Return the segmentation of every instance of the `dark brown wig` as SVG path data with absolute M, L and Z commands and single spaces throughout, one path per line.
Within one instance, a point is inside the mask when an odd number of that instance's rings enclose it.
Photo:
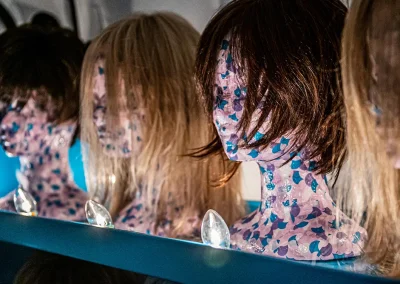
M 266 147 L 273 141 L 288 133 L 293 133 L 294 139 L 293 148 L 288 151 L 300 151 L 306 146 L 311 150 L 310 159 L 314 158 L 319 161 L 315 171 L 324 174 L 339 169 L 343 161 L 345 141 L 342 116 L 343 102 L 340 84 L 340 41 L 347 8 L 338 0 L 234 0 L 221 9 L 210 21 L 201 37 L 197 53 L 196 70 L 197 81 L 205 101 L 207 111 L 211 116 L 214 103 L 215 77 L 217 58 L 223 39 L 229 36 L 232 55 L 240 71 L 240 75 L 247 86 L 247 91 L 243 115 L 239 123 L 239 132 L 249 131 L 252 115 L 262 101 L 262 112 L 255 128 L 247 135 L 249 142 L 265 120 L 270 116 L 270 127 L 263 138 L 253 143 L 248 143 L 243 147 Z M 217 138 L 196 155 L 200 156 L 215 153 L 222 150 L 221 142 Z
M 76 120 L 79 115 L 79 84 L 80 72 L 84 54 L 84 45 L 73 33 L 67 30 L 60 29 L 49 32 L 32 27 L 28 25 L 7 31 L 0 36 L 0 102 L 7 104 L 16 99 L 26 102 L 31 95 L 33 90 L 37 91 L 41 94 L 39 105 L 46 106 L 46 102 L 49 98 L 55 104 L 56 108 L 54 120 L 59 123 L 71 119 Z
M 84 284 L 95 283 L 100 284 L 145 283 L 146 276 L 118 269 L 81 260 L 55 254 L 38 251 L 32 255 L 19 271 L 14 280 L 14 284 Z
M 32 25 L 48 31 L 60 29 L 61 27 L 57 19 L 52 15 L 46 12 L 40 12 L 36 14 L 32 17 L 31 23 Z

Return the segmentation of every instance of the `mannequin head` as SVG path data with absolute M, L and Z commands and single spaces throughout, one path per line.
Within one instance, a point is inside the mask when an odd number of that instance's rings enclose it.
M 97 184 L 92 183 L 92 191 L 101 191 L 103 187 L 111 200 L 111 213 L 116 212 L 125 203 L 138 195 L 146 196 L 147 207 L 159 214 L 166 211 L 171 198 L 184 206 L 186 211 L 181 214 L 183 220 L 196 211 L 200 214 L 204 214 L 208 208 L 216 208 L 230 223 L 239 217 L 242 212 L 239 182 L 233 182 L 219 189 L 211 189 L 212 180 L 226 165 L 227 161 L 220 156 L 215 156 L 201 162 L 186 156 L 189 151 L 202 146 L 211 138 L 212 125 L 198 105 L 198 98 L 192 75 L 195 58 L 195 50 L 199 34 L 186 20 L 172 13 L 157 13 L 149 15 L 138 14 L 111 25 L 92 43 L 85 58 L 84 69 L 82 77 L 82 134 L 90 149 L 87 166 L 89 182 L 96 180 Z
M 339 202 L 352 213 L 356 221 L 363 222 L 369 236 L 365 251 L 372 261 L 381 265 L 381 270 L 388 275 L 400 276 L 400 261 L 399 248 L 400 244 L 399 209 L 399 173 L 396 167 L 400 154 L 400 56 L 400 20 L 399 16 L 400 2 L 394 0 L 382 1 L 369 0 L 365 1 L 353 1 L 346 23 L 343 41 L 343 60 L 342 65 L 348 136 L 349 167 L 352 179 L 350 185 L 339 192 Z
M 269 1 L 236 0 L 229 3 L 211 20 L 201 37 L 197 56 L 196 71 L 198 83 L 206 103 L 207 111 L 213 118 L 221 142 L 217 140 L 207 149 L 208 153 L 219 152 L 223 146 L 229 158 L 236 160 L 260 160 L 260 154 L 268 147 L 281 144 L 278 156 L 274 152 L 261 157 L 265 160 L 273 160 L 281 156 L 302 151 L 306 148 L 311 150 L 306 155 L 307 160 L 316 159 L 315 172 L 324 174 L 340 167 L 342 161 L 344 141 L 343 129 L 344 125 L 341 118 L 342 100 L 339 80 L 339 63 L 340 40 L 346 9 L 340 1 Z M 228 87 L 223 89 L 218 81 L 228 78 Z M 248 18 L 243 24 L 239 19 Z M 216 75 L 222 71 L 220 78 Z M 281 141 L 282 137 L 289 140 Z
M 52 134 L 53 130 L 57 125 L 74 122 L 78 119 L 79 99 L 79 75 L 84 53 L 83 44 L 66 30 L 60 30 L 49 33 L 27 26 L 5 32 L 0 37 L 0 99 L 2 103 L 2 113 L 1 122 L 3 147 L 10 155 L 28 155 L 40 149 L 46 137 Z

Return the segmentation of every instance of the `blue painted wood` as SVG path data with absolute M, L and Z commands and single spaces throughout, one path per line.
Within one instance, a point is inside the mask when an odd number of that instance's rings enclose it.
M 312 265 L 308 263 L 291 261 L 230 250 L 215 249 L 198 243 L 157 237 L 124 231 L 94 227 L 84 224 L 39 218 L 22 216 L 12 213 L 0 212 L 0 242 L 10 243 L 46 251 L 135 272 L 183 283 L 283 283 L 287 284 L 296 283 L 319 283 L 328 284 L 349 283 L 353 284 L 378 283 L 399 283 L 388 279 L 385 279 Z M 1 255 L 2 259 L 8 255 Z
M 255 201 L 250 200 L 246 201 L 247 203 L 248 211 L 249 213 L 254 211 L 258 209 L 260 205 L 260 201 Z
M 81 142 L 78 138 L 70 148 L 69 151 L 69 157 L 70 169 L 72 173 L 74 180 L 75 184 L 81 189 L 84 191 L 87 191 L 87 189 L 84 171 L 84 167 L 81 149 Z
M 3 148 L 0 145 L 0 198 L 6 195 L 10 192 L 18 187 L 18 182 L 16 177 L 16 173 L 17 171 L 20 167 L 19 159 L 18 157 L 14 157 L 12 158 L 7 156 Z

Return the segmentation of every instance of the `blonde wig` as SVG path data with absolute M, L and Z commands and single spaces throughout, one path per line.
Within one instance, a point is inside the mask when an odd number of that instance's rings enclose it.
M 204 114 L 195 86 L 193 76 L 196 46 L 200 35 L 186 20 L 172 13 L 161 12 L 149 15 L 138 14 L 109 26 L 91 44 L 85 57 L 82 76 L 81 101 L 82 140 L 87 143 L 86 151 L 86 177 L 89 191 L 102 201 L 108 203 L 111 214 L 115 217 L 121 209 L 135 197 L 140 187 L 142 195 L 147 194 L 147 207 L 154 211 L 159 222 L 168 209 L 171 198 L 184 207 L 183 211 L 174 219 L 172 236 L 177 236 L 185 221 L 196 212 L 201 217 L 210 208 L 217 210 L 227 222 L 231 223 L 241 217 L 244 212 L 239 173 L 230 181 L 217 187 L 212 185 L 231 163 L 222 155 L 215 155 L 204 160 L 197 160 L 186 155 L 192 150 L 205 145 L 213 136 L 213 125 Z M 143 131 L 142 144 L 139 153 L 132 154 L 130 158 L 115 158 L 106 156 L 99 144 L 93 121 L 93 80 L 96 63 L 100 57 L 104 60 L 107 108 L 107 127 L 113 127 L 119 123 L 118 114 L 124 112 L 132 114 L 138 111 L 143 112 L 144 118 L 140 126 Z M 157 202 L 152 202 L 154 187 L 159 188 Z
M 338 198 L 340 203 L 351 212 L 353 217 L 365 226 L 368 232 L 369 238 L 365 251 L 370 260 L 378 265 L 384 274 L 392 276 L 400 277 L 400 249 L 399 178 L 398 171 L 394 166 L 400 155 L 399 149 L 400 139 L 400 0 L 354 0 L 346 22 L 343 40 L 343 56 L 342 69 L 347 121 L 347 134 L 349 161 L 349 168 L 351 172 L 351 183 L 347 190 L 343 189 L 339 192 Z

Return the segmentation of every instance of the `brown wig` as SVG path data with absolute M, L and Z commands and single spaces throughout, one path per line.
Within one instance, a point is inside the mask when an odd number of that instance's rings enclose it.
M 52 32 L 48 32 L 32 27 L 28 25 L 7 31 L 0 36 L 0 99 L 3 103 L 7 104 L 16 99 L 26 102 L 29 98 L 34 90 L 41 93 L 39 105 L 45 106 L 49 98 L 56 107 L 56 115 L 55 120 L 59 123 L 69 120 L 77 120 L 79 115 L 79 83 L 81 66 L 84 54 L 84 45 L 77 37 L 67 30 L 60 29 Z
M 55 254 L 43 252 L 37 252 L 24 264 L 17 274 L 14 280 L 14 284 L 87 284 L 91 283 L 102 284 L 116 284 L 133 283 L 131 284 L 145 283 L 146 276 L 89 262 Z
M 229 183 L 217 188 L 212 187 L 212 182 L 222 175 L 229 161 L 220 154 L 201 161 L 185 156 L 189 151 L 204 145 L 213 137 L 213 125 L 199 105 L 199 96 L 196 90 L 193 75 L 196 47 L 200 34 L 183 18 L 173 13 L 161 12 L 148 15 L 144 14 L 135 14 L 108 27 L 92 43 L 85 57 L 82 75 L 81 107 L 82 138 L 89 146 L 85 163 L 87 183 L 90 192 L 110 202 L 110 213 L 114 218 L 123 207 L 134 199 L 140 187 L 146 199 L 146 206 L 154 212 L 158 222 L 163 218 L 163 214 L 171 209 L 170 196 L 178 203 L 185 206 L 179 216 L 172 216 L 174 230 L 169 236 L 178 236 L 186 221 L 196 215 L 203 216 L 208 209 L 212 208 L 220 213 L 229 225 L 244 215 L 244 207 L 241 195 L 240 175 L 236 175 Z M 143 134 L 141 151 L 125 159 L 109 157 L 104 154 L 98 139 L 93 121 L 94 85 L 94 75 L 98 71 L 95 67 L 99 57 L 104 58 L 105 80 L 107 103 L 106 122 L 108 126 L 118 125 L 118 114 L 123 111 L 133 114 L 138 109 L 143 110 L 145 119 L 141 124 Z M 154 186 L 159 188 L 157 202 L 152 204 Z M 115 182 L 109 182 L 113 175 Z
M 400 155 L 400 0 L 358 0 L 353 2 L 346 23 L 343 40 L 343 58 L 342 62 L 344 99 L 346 108 L 348 153 L 351 182 L 349 187 L 339 188 L 338 201 L 344 209 L 350 210 L 356 221 L 363 222 L 368 234 L 368 241 L 365 247 L 366 254 L 372 262 L 380 265 L 381 270 L 387 275 L 400 277 L 400 219 L 399 204 L 400 194 L 399 171 L 394 166 Z
M 342 163 L 344 151 L 344 126 L 341 116 L 343 103 L 338 78 L 340 74 L 339 62 L 340 40 L 345 18 L 346 8 L 339 0 L 328 1 L 324 0 L 309 1 L 299 0 L 234 0 L 228 4 L 212 18 L 201 37 L 197 53 L 196 68 L 197 81 L 203 95 L 208 113 L 212 113 L 214 102 L 215 74 L 217 63 L 217 54 L 220 49 L 223 39 L 229 37 L 231 51 L 247 88 L 244 111 L 237 131 L 248 132 L 253 114 L 262 101 L 261 114 L 254 129 L 247 135 L 249 141 L 268 117 L 270 117 L 270 127 L 260 140 L 242 146 L 247 147 L 266 147 L 273 141 L 288 133 L 293 133 L 294 139 L 293 148 L 287 151 L 299 151 L 307 146 L 312 150 L 309 158 L 319 160 L 315 172 L 323 174 L 339 169 Z M 197 155 L 205 155 L 221 151 L 222 147 L 221 143 L 217 137 Z
M 31 24 L 40 28 L 43 30 L 48 30 L 48 31 L 60 29 L 61 27 L 57 19 L 52 15 L 48 13 L 44 12 L 39 12 L 33 16 L 32 21 L 31 19 Z

